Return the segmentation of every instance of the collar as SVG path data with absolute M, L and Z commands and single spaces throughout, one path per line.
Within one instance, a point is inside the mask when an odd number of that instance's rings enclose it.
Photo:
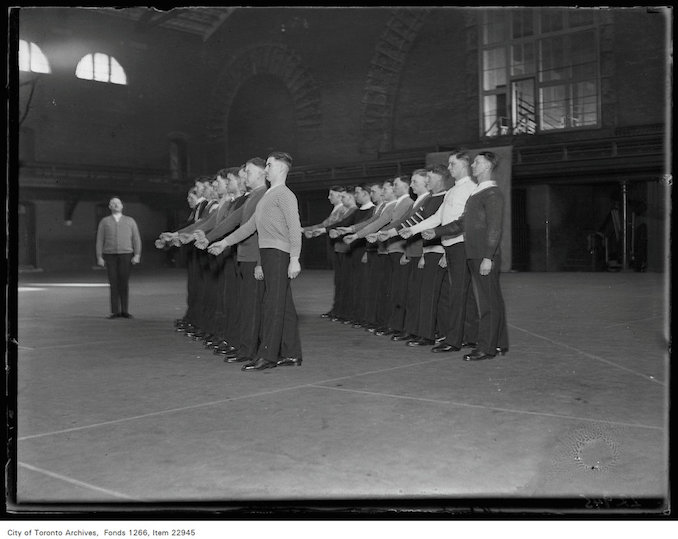
M 384 203 L 385 207 L 390 205 L 394 205 L 400 200 L 398 199 L 387 202 Z
M 196 205 L 197 205 L 206 200 L 205 198 L 201 196 L 201 197 L 197 199 Z
M 423 194 L 419 195 L 418 196 L 414 202 L 414 204 L 415 204 L 419 203 L 422 199 L 430 195 L 430 192 L 428 191 Z
M 396 201 L 398 203 L 405 199 L 410 197 L 409 193 L 407 193 L 399 197 Z
M 116 222 L 119 222 L 123 215 L 122 213 L 111 213 L 112 217 L 114 218 Z
M 362 210 L 370 209 L 370 208 L 374 207 L 374 205 L 371 200 L 369 202 L 362 205 L 359 209 Z
M 439 192 L 431 195 L 434 197 L 441 196 L 444 196 L 447 192 L 447 190 L 444 190 Z
M 497 182 L 492 180 L 490 180 L 483 182 L 479 183 L 475 189 L 472 194 L 477 194 L 477 193 L 489 188 L 493 187 L 497 187 Z
M 458 180 L 455 180 L 455 186 L 460 184 L 468 182 L 472 182 L 475 183 L 471 177 L 470 176 L 466 176 Z

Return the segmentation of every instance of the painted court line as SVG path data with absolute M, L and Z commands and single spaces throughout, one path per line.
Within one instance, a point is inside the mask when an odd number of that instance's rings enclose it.
M 651 320 L 660 319 L 664 320 L 664 317 L 660 315 L 656 315 L 656 316 L 647 317 L 642 319 L 630 320 L 613 324 L 606 326 L 603 327 L 603 329 L 608 329 L 614 327 L 622 326 L 628 324 L 632 324 Z
M 598 423 L 602 423 L 621 426 L 650 429 L 664 431 L 663 427 L 648 425 L 615 421 L 595 419 L 584 417 L 544 412 L 539 412 L 483 405 L 465 403 L 441 399 L 436 399 L 407 396 L 387 393 L 358 390 L 347 388 L 340 388 L 328 386 L 314 385 L 313 387 L 338 391 L 363 394 L 367 395 L 425 402 L 440 404 L 445 404 L 463 407 L 499 411 L 508 413 L 549 417 L 562 419 L 575 420 Z
M 606 364 L 635 375 L 662 386 L 667 386 L 664 382 L 660 381 L 653 377 L 623 366 L 601 357 L 584 351 L 562 342 L 543 336 L 522 328 L 509 324 L 509 327 L 523 332 L 532 336 L 546 341 L 558 346 L 563 347 L 581 354 L 589 358 L 602 362 Z
M 106 494 L 118 498 L 134 501 L 144 501 L 122 493 L 103 488 L 52 472 L 18 461 L 17 465 L 21 467 L 39 473 L 43 474 L 48 476 L 74 485 Z
M 434 362 L 443 361 L 437 358 L 428 361 L 392 367 L 387 369 L 371 371 L 340 377 L 282 388 L 273 390 L 213 401 L 182 407 L 174 408 L 133 416 L 86 425 L 31 435 L 21 436 L 16 439 L 22 441 L 94 428 L 117 424 L 126 422 L 196 409 L 219 405 L 229 402 L 270 395 L 292 390 L 300 389 L 314 386 L 317 384 L 323 384 L 373 374 L 377 374 L 394 370 L 412 367 Z

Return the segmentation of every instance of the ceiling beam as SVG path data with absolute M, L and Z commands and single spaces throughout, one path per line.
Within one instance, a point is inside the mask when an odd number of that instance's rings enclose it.
M 226 9 L 219 17 L 216 23 L 212 27 L 211 29 L 206 32 L 203 36 L 203 42 L 206 42 L 225 22 L 233 13 L 236 9 L 235 7 L 231 7 Z

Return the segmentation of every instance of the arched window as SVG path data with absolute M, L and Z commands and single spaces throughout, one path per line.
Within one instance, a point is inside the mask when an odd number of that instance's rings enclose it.
M 23 40 L 20 40 L 19 45 L 19 67 L 20 71 L 43 73 L 51 73 L 51 69 L 48 60 L 39 47 L 34 43 Z
M 127 80 L 126 75 L 122 67 L 116 59 L 104 53 L 93 53 L 85 56 L 80 60 L 76 68 L 76 77 L 83 79 L 125 85 L 127 84 Z

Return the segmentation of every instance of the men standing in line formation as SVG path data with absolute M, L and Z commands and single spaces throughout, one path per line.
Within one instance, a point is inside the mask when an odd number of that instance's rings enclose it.
M 361 282 L 361 305 L 356 309 L 337 314 L 331 319 L 363 328 L 377 335 L 390 335 L 392 341 L 406 341 L 408 346 L 431 346 L 432 353 L 447 353 L 473 347 L 471 352 L 463 356 L 466 361 L 489 359 L 508 350 L 504 305 L 499 285 L 500 256 L 499 247 L 502 231 L 503 197 L 492 177 L 497 158 L 491 152 L 481 152 L 472 163 L 468 152 L 456 151 L 449 156 L 447 169 L 440 165 L 414 171 L 412 178 L 403 176 L 370 187 L 376 207 L 371 217 L 356 223 L 341 222 L 330 228 L 330 237 L 344 236 L 344 241 L 349 245 L 363 238 L 368 240 L 365 256 L 360 258 L 366 270 L 362 272 L 347 264 L 351 276 L 340 282 Z M 368 290 L 376 291 L 377 303 L 372 305 Z M 471 167 L 480 184 L 475 183 L 471 176 Z M 407 192 L 411 184 L 416 200 Z M 378 244 L 376 251 L 370 252 L 369 245 Z
M 189 277 L 189 306 L 185 317 L 175 322 L 177 329 L 196 339 L 202 337 L 207 347 L 213 347 L 216 354 L 223 354 L 227 363 L 246 362 L 242 369 L 246 371 L 291 365 L 300 366 L 302 362 L 301 343 L 297 326 L 297 317 L 289 284 L 300 272 L 301 230 L 296 197 L 284 183 L 293 159 L 284 152 L 273 152 L 265 163 L 261 158 L 250 159 L 243 167 L 220 170 L 214 185 L 223 196 L 210 214 L 204 212 L 193 224 L 173 233 L 162 233 L 156 244 L 159 248 L 168 243 L 187 245 L 194 242 L 193 255 L 194 265 Z M 272 187 L 266 190 L 267 178 Z

